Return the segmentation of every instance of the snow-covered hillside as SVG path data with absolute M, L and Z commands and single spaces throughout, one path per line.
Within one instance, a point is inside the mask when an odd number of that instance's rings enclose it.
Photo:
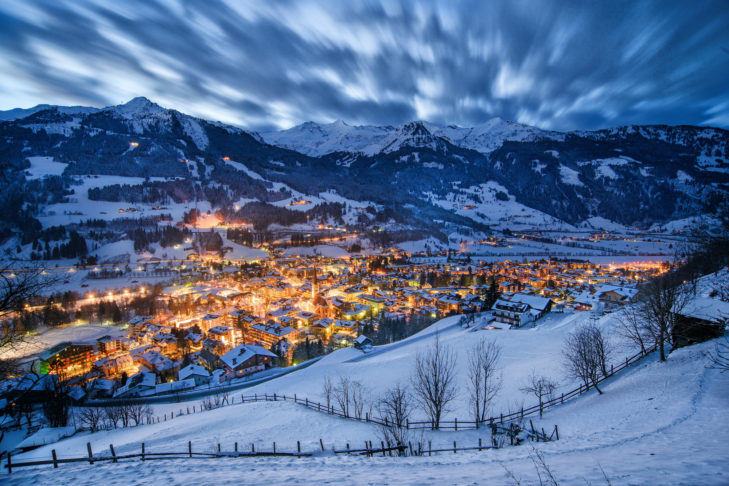
M 485 451 L 410 458 L 380 457 L 344 457 L 318 452 L 320 438 L 328 450 L 380 440 L 377 426 L 337 418 L 286 402 L 232 405 L 212 411 L 181 416 L 157 424 L 79 435 L 15 457 L 13 462 L 49 458 L 54 448 L 60 458 L 86 455 L 86 441 L 91 443 L 94 451 L 105 451 L 113 443 L 117 454 L 138 452 L 143 441 L 147 451 L 185 450 L 188 440 L 196 451 L 232 450 L 234 441 L 242 448 L 271 449 L 274 440 L 279 450 L 294 450 L 299 440 L 303 450 L 317 453 L 311 458 L 227 459 L 184 461 L 131 462 L 50 466 L 17 469 L 4 480 L 6 484 L 48 483 L 77 485 L 80 477 L 89 484 L 103 480 L 105 484 L 156 484 L 174 477 L 175 485 L 203 480 L 203 484 L 237 484 L 244 476 L 246 484 L 332 482 L 392 484 L 515 484 L 511 474 L 524 484 L 540 484 L 530 456 L 535 453 L 530 445 Z M 547 411 L 542 419 L 533 419 L 537 428 L 559 426 L 560 441 L 536 444 L 559 484 L 651 484 L 659 473 L 663 484 L 726 485 L 726 443 L 729 438 L 726 417 L 729 398 L 725 392 L 725 376 L 707 366 L 706 352 L 714 347 L 712 342 L 677 350 L 662 364 L 652 355 L 604 383 L 602 396 L 593 391 Z M 310 367 L 244 391 L 248 394 L 274 391 L 320 399 L 322 378 L 344 375 L 361 381 L 369 388 L 372 401 L 390 384 L 407 381 L 416 351 L 429 346 L 436 331 L 443 342 L 457 348 L 460 359 L 459 379 L 463 380 L 463 351 L 482 336 L 497 341 L 503 348 L 503 389 L 495 409 L 519 407 L 525 396 L 519 389 L 532 368 L 555 378 L 560 377 L 560 350 L 563 337 L 578 323 L 590 317 L 583 313 L 551 318 L 534 329 L 469 331 L 459 328 L 451 317 L 403 342 L 380 348 L 367 355 L 352 349 L 337 351 Z M 478 438 L 488 438 L 487 431 L 430 432 L 412 437 L 446 448 L 456 440 L 460 446 L 477 444 Z M 154 406 L 157 414 L 184 411 L 193 402 Z M 607 332 L 614 330 L 614 318 L 604 316 L 598 324 Z M 453 412 L 464 416 L 463 388 Z M 628 351 L 620 347 L 616 359 Z

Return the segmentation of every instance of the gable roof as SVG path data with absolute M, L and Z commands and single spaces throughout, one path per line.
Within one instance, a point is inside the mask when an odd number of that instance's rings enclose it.
M 236 369 L 253 357 L 257 355 L 275 358 L 277 356 L 270 351 L 262 347 L 248 344 L 241 344 L 219 358 L 225 365 L 231 369 Z

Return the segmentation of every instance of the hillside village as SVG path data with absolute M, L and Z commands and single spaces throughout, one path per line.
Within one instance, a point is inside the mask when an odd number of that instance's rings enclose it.
M 250 379 L 268 368 L 295 365 L 342 347 L 352 346 L 363 347 L 391 342 L 415 333 L 437 319 L 454 314 L 463 314 L 467 326 L 468 316 L 487 315 L 492 328 L 517 328 L 536 324 L 549 312 L 590 311 L 598 315 L 618 309 L 637 295 L 636 284 L 669 269 L 666 264 L 636 263 L 621 265 L 600 265 L 577 260 L 508 261 L 489 263 L 455 259 L 448 261 L 424 258 L 393 249 L 376 256 L 346 258 L 314 256 L 276 257 L 211 273 L 208 268 L 185 283 L 161 288 L 153 299 L 152 314 L 134 316 L 122 326 L 123 330 L 90 342 L 63 342 L 43 352 L 34 366 L 78 389 L 77 397 L 127 397 L 174 394 L 202 387 L 219 387 Z

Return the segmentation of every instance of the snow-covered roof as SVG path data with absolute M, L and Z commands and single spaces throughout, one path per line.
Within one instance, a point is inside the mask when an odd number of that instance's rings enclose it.
M 195 381 L 192 379 L 183 380 L 163 383 L 162 383 L 155 386 L 155 394 L 190 389 L 195 387 Z
M 678 313 L 685 316 L 704 320 L 717 322 L 721 319 L 725 318 L 729 318 L 729 302 L 725 302 L 720 300 L 707 297 L 697 297 L 692 300 Z
M 235 369 L 253 357 L 257 355 L 275 358 L 277 356 L 270 351 L 262 347 L 248 344 L 241 344 L 219 358 L 227 366 L 232 369 Z
M 551 299 L 546 298 L 538 296 L 524 294 L 522 293 L 516 293 L 511 297 L 510 302 L 517 302 L 526 304 L 533 309 L 544 311 L 548 306 L 551 301 Z
M 192 376 L 202 376 L 206 378 L 210 376 L 209 372 L 201 366 L 194 364 L 190 364 L 180 370 L 179 375 L 179 380 L 184 380 Z

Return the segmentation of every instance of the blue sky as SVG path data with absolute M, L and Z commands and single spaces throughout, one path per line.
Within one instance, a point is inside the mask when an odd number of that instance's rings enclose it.
M 729 9 L 723 1 L 632 1 L 576 2 L 563 0 L 444 2 L 173 1 L 7 0 L 0 2 L 0 110 L 42 103 L 101 106 L 122 103 L 138 95 L 189 114 L 259 130 L 286 128 L 310 120 L 324 123 L 340 119 L 352 124 L 398 124 L 417 119 L 471 127 L 495 116 L 553 129 L 589 129 L 628 124 L 657 123 L 711 125 L 729 129 Z

